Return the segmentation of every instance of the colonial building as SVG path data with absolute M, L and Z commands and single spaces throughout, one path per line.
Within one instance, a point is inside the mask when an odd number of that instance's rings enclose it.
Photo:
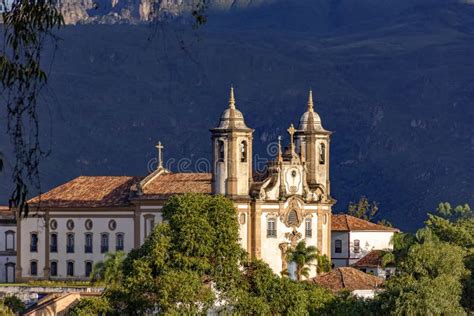
M 332 262 L 335 267 L 342 267 L 352 265 L 365 256 L 374 250 L 384 250 L 393 248 L 391 241 L 394 234 L 399 231 L 398 229 L 377 224 L 345 214 L 332 215 L 331 242 L 331 254 Z
M 16 245 L 15 241 L 16 237 L 16 223 L 14 213 L 10 211 L 8 207 L 4 206 L 0 206 L 0 283 L 10 283 L 15 282 L 16 249 Z
M 171 195 L 189 192 L 225 195 L 233 201 L 240 226 L 240 243 L 252 257 L 264 259 L 277 274 L 288 268 L 284 257 L 287 249 L 303 239 L 309 245 L 316 246 L 323 255 L 331 256 L 331 213 L 334 202 L 330 195 L 329 152 L 331 133 L 323 128 L 320 117 L 314 110 L 313 99 L 310 91 L 306 111 L 301 117 L 297 130 L 292 124 L 289 129 L 289 146 L 283 151 L 279 137 L 277 155 L 269 162 L 265 174 L 255 175 L 252 168 L 253 130 L 246 125 L 243 115 L 237 108 L 232 88 L 229 104 L 220 117 L 217 127 L 211 129 L 212 163 L 212 173 L 173 173 L 163 167 L 162 144 L 158 144 L 158 168 L 146 177 L 111 176 L 97 177 L 79 177 L 31 200 L 31 204 L 36 210 L 35 214 L 18 222 L 18 235 L 17 278 L 24 280 L 41 278 L 76 279 L 86 278 L 97 261 L 103 260 L 106 253 L 121 250 L 126 252 L 141 245 L 157 223 L 162 221 L 161 209 Z M 317 273 L 313 266 L 312 277 Z

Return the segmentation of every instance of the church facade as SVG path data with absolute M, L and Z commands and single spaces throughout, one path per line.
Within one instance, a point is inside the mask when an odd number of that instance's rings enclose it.
M 161 209 L 170 196 L 189 192 L 224 195 L 233 201 L 240 228 L 240 243 L 250 256 L 265 260 L 277 275 L 288 268 L 286 257 L 287 250 L 303 240 L 309 245 L 317 247 L 321 254 L 331 257 L 331 213 L 335 200 L 330 196 L 329 153 L 331 133 L 323 128 L 320 117 L 314 110 L 313 99 L 310 91 L 306 110 L 301 117 L 298 127 L 291 125 L 288 130 L 290 141 L 288 147 L 283 149 L 279 138 L 277 155 L 270 160 L 264 174 L 254 174 L 252 162 L 253 130 L 246 125 L 243 115 L 237 108 L 232 87 L 229 104 L 221 116 L 217 127 L 211 129 L 212 167 L 211 173 L 174 173 L 164 168 L 160 143 L 157 147 L 159 151 L 158 168 L 146 177 L 109 176 L 89 177 L 79 177 L 29 201 L 36 214 L 17 222 L 17 251 L 16 280 L 47 279 L 84 279 L 88 277 L 95 263 L 104 259 L 106 253 L 130 250 L 141 245 L 157 223 L 162 221 Z M 310 278 L 316 275 L 316 267 L 312 267 Z

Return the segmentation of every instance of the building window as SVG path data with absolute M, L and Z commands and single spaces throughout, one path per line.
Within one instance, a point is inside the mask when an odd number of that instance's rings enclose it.
M 243 225 L 246 223 L 246 215 L 245 213 L 241 213 L 239 217 L 239 222 L 242 226 Z
M 335 253 L 342 253 L 342 240 L 338 239 L 336 240 L 335 241 Z
M 74 262 L 72 261 L 68 261 L 67 264 L 67 276 L 74 276 Z
M 38 234 L 36 233 L 31 233 L 30 238 L 30 252 L 37 252 L 38 250 Z
M 73 230 L 75 226 L 74 223 L 74 221 L 70 219 L 70 220 L 67 221 L 66 225 L 68 230 Z
M 311 218 L 307 218 L 306 220 L 305 218 L 305 236 L 310 238 L 311 236 L 312 238 L 312 222 Z
M 58 275 L 57 262 L 58 261 L 52 261 L 50 264 L 50 275 L 52 276 L 56 276 Z
M 289 226 L 297 226 L 298 224 L 298 216 L 296 211 L 295 210 L 291 210 L 288 214 L 287 222 Z
M 10 230 L 5 232 L 5 250 L 14 250 L 15 248 L 15 232 Z
M 87 253 L 93 253 L 93 234 L 91 233 L 86 233 L 85 236 L 85 247 L 84 252 Z
M 90 261 L 86 261 L 85 264 L 85 275 L 86 277 L 90 277 L 90 276 L 92 272 L 93 263 Z
M 68 253 L 74 253 L 74 235 L 73 233 L 69 233 L 67 234 L 66 247 L 67 248 L 66 251 Z
M 107 253 L 109 250 L 109 235 L 106 233 L 102 233 L 101 236 L 101 253 Z
M 57 221 L 55 220 L 51 220 L 50 222 L 50 226 L 51 230 L 56 230 L 58 226 Z
M 145 218 L 145 238 L 149 236 L 152 232 L 154 228 L 155 224 L 155 216 L 151 214 L 148 214 L 144 216 Z
M 360 251 L 360 241 L 358 240 L 354 240 L 354 253 L 359 253 Z
M 267 221 L 267 237 L 277 237 L 276 224 L 276 219 L 274 218 L 269 218 Z
M 114 231 L 116 229 L 117 225 L 115 220 L 110 220 L 108 224 L 109 229 L 112 231 Z
M 219 140 L 218 143 L 218 162 L 222 162 L 224 161 L 225 153 L 225 145 L 223 141 Z
M 325 164 L 326 147 L 324 143 L 321 143 L 320 146 L 320 150 L 319 163 L 321 164 Z
M 37 276 L 37 261 L 31 261 L 30 264 L 30 275 L 33 276 Z
M 241 156 L 240 157 L 241 162 L 247 162 L 247 143 L 246 141 L 242 141 L 240 145 L 240 150 Z
M 86 230 L 91 230 L 93 227 L 93 223 L 91 219 L 87 219 L 85 222 L 85 226 Z
M 116 251 L 123 251 L 124 249 L 124 234 L 122 233 L 117 233 L 116 236 Z
M 53 253 L 57 253 L 58 241 L 57 237 L 57 233 L 51 233 L 50 238 L 50 252 Z

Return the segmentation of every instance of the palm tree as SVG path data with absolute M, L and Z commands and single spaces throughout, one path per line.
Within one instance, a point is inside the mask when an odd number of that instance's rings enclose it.
M 90 276 L 93 281 L 98 281 L 103 283 L 108 286 L 113 287 L 121 283 L 122 277 L 123 276 L 122 269 L 123 262 L 125 258 L 125 252 L 119 251 L 115 253 L 106 253 L 104 261 L 100 261 L 95 264 L 92 272 Z
M 296 264 L 296 278 L 299 282 L 303 277 L 309 277 L 311 263 L 317 261 L 319 256 L 319 252 L 317 248 L 313 246 L 306 246 L 305 241 L 300 241 L 294 249 L 290 248 L 287 257 L 289 262 L 292 262 Z

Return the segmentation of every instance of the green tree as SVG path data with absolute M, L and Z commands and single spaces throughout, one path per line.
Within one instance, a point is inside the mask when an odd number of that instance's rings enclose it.
M 5 306 L 6 306 L 12 311 L 15 313 L 20 313 L 24 311 L 25 309 L 25 305 L 18 297 L 11 295 L 3 298 L 3 302 Z
M 375 201 L 370 202 L 366 196 L 361 196 L 357 202 L 351 201 L 348 206 L 348 214 L 355 217 L 370 221 L 374 220 L 379 214 L 379 204 Z M 377 223 L 385 226 L 392 227 L 392 225 L 389 221 L 385 219 L 380 219 Z
M 106 285 L 106 287 L 115 287 L 120 285 L 123 277 L 122 268 L 125 257 L 124 252 L 120 251 L 114 253 L 106 253 L 104 261 L 100 261 L 95 264 L 92 272 L 90 278 L 91 276 L 92 281 L 100 282 Z
M 317 266 L 318 273 L 325 272 L 330 270 L 330 262 L 326 256 L 322 256 L 317 248 L 313 246 L 306 246 L 305 241 L 300 241 L 294 249 L 290 248 L 287 254 L 287 260 L 292 263 L 295 263 L 296 267 L 296 278 L 299 282 L 303 277 L 309 277 L 310 269 L 310 265 Z M 316 262 L 318 264 L 313 264 Z
M 90 316 L 97 315 L 102 316 L 112 312 L 110 305 L 107 298 L 103 297 L 90 297 L 82 299 L 68 311 L 68 315 L 73 316 Z

